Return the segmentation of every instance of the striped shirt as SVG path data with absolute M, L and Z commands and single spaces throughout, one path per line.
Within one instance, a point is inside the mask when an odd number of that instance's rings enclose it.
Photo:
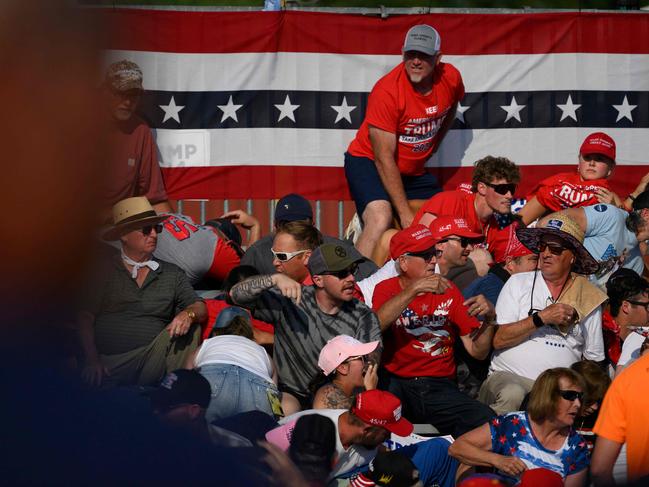
M 248 303 L 238 299 L 240 304 L 250 308 L 254 317 L 275 325 L 274 358 L 277 364 L 280 389 L 292 391 L 307 397 L 309 384 L 319 371 L 317 364 L 320 351 L 329 339 L 341 334 L 347 334 L 365 343 L 376 340 L 382 340 L 378 318 L 370 308 L 356 299 L 344 303 L 336 315 L 328 315 L 321 310 L 316 301 L 314 287 L 303 285 L 301 303 L 297 305 L 274 289 L 265 291 Z

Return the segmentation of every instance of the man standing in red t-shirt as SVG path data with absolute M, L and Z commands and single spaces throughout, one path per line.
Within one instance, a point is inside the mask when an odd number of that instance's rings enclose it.
M 399 276 L 381 282 L 374 290 L 373 307 L 377 314 L 384 337 L 383 369 L 380 387 L 388 390 L 401 399 L 408 414 L 418 423 L 432 423 L 443 434 L 452 434 L 456 437 L 488 421 L 494 414 L 490 408 L 462 393 L 455 382 L 456 370 L 454 355 L 454 343 L 458 336 L 469 354 L 478 359 L 487 358 L 495 329 L 487 324 L 482 327 L 476 316 L 484 317 L 488 324 L 495 320 L 494 307 L 481 295 L 465 300 L 456 286 L 440 275 L 434 274 L 436 241 L 429 229 L 422 225 L 414 225 L 395 234 L 391 241 L 390 252 L 399 269 Z
M 437 149 L 454 119 L 457 105 L 465 94 L 460 72 L 452 65 L 441 62 L 440 37 L 435 29 L 427 25 L 417 25 L 408 30 L 402 50 L 403 62 L 378 81 L 370 94 L 365 118 L 345 156 L 345 171 L 351 193 L 364 228 L 356 244 L 359 251 L 370 258 L 375 245 L 382 233 L 390 227 L 393 217 L 393 208 L 403 229 L 411 225 L 414 214 L 407 200 L 425 200 L 440 190 L 435 177 L 425 171 L 424 165 Z
M 105 110 L 109 117 L 107 141 L 111 149 L 107 160 L 106 177 L 103 181 L 102 200 L 108 216 L 113 205 L 119 201 L 136 196 L 146 196 L 156 211 L 168 213 L 173 211 L 168 201 L 163 179 L 157 156 L 157 148 L 149 127 L 135 112 L 143 92 L 143 76 L 140 67 L 132 61 L 123 60 L 113 63 L 108 67 L 102 89 Z

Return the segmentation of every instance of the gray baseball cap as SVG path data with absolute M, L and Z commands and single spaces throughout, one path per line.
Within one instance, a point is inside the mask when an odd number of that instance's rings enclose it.
M 435 55 L 440 50 L 441 44 L 441 39 L 439 33 L 432 27 L 424 24 L 420 24 L 411 28 L 406 35 L 403 47 L 403 52 L 410 51 L 418 51 L 430 55 Z

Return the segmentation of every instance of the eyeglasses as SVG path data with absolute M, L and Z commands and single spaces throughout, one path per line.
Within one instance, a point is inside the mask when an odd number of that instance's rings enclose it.
M 574 401 L 578 399 L 578 400 L 582 401 L 584 394 L 585 393 L 573 390 L 559 390 L 559 395 L 564 399 L 568 401 Z
M 473 244 L 476 243 L 475 241 L 470 239 L 467 237 L 449 237 L 437 243 L 442 243 L 446 241 L 455 241 L 459 242 L 462 248 L 466 248 L 469 244 Z
M 274 257 L 275 258 L 281 262 L 286 262 L 290 260 L 296 256 L 304 253 L 308 251 L 308 249 L 295 251 L 296 252 L 278 252 L 274 251 L 271 247 L 271 251 Z
M 427 263 L 431 261 L 435 255 L 436 255 L 434 251 L 429 251 L 425 252 L 409 252 L 405 254 L 404 255 L 412 257 L 418 257 L 423 259 Z
M 550 250 L 551 254 L 556 255 L 561 255 L 566 249 L 567 248 L 557 244 L 553 244 L 545 242 L 540 242 L 539 245 L 539 252 L 543 252 L 547 249 L 546 248 Z
M 141 233 L 142 231 L 143 235 L 148 236 L 154 228 L 157 234 L 161 233 L 163 229 L 163 224 L 157 224 L 155 225 L 148 225 L 141 228 Z
M 501 195 L 505 195 L 510 192 L 513 197 L 516 190 L 517 185 L 513 183 L 494 184 L 483 181 L 483 184 L 494 189 L 495 192 Z
M 633 305 L 642 306 L 649 312 L 649 301 L 645 302 L 630 300 L 625 300 L 628 302 Z
M 342 280 L 351 275 L 355 274 L 356 270 L 357 270 L 358 266 L 357 264 L 353 264 L 348 267 L 348 268 L 338 271 L 325 272 L 323 275 L 330 275 Z

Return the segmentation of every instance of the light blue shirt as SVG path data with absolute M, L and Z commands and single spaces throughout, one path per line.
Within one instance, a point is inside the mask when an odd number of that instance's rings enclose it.
M 609 275 L 619 267 L 621 258 L 624 254 L 623 267 L 631 269 L 641 275 L 644 268 L 643 260 L 638 247 L 638 241 L 635 234 L 626 228 L 625 223 L 628 213 L 623 210 L 612 205 L 604 204 L 583 207 L 587 221 L 587 225 L 584 245 L 594 258 L 601 263 L 602 269 L 595 277 L 597 284 L 602 285 L 608 280 Z

